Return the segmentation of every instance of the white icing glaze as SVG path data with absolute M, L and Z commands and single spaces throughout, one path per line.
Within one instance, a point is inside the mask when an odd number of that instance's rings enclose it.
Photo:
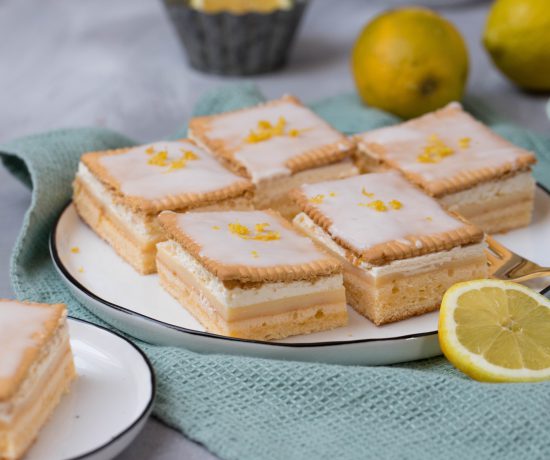
M 477 257 L 484 257 L 484 251 L 487 245 L 483 242 L 481 243 L 473 244 L 463 247 L 455 247 L 449 250 L 442 251 L 404 259 L 394 260 L 382 266 L 376 266 L 362 260 L 353 267 L 364 269 L 373 277 L 384 276 L 400 273 L 402 275 L 413 273 L 417 274 L 422 272 L 431 270 L 446 263 Z M 345 261 L 344 263 L 348 263 L 345 249 L 335 242 L 326 231 L 313 222 L 311 218 L 304 213 L 300 213 L 293 219 L 294 224 L 301 229 L 309 236 L 320 243 Z
M 290 102 L 283 102 L 272 105 L 259 106 L 248 110 L 225 114 L 213 119 L 207 134 L 210 138 L 223 141 L 229 148 L 236 150 L 235 158 L 244 165 L 255 183 L 268 179 L 280 176 L 290 175 L 290 170 L 284 165 L 288 160 L 313 149 L 344 140 L 344 136 L 332 128 L 324 121 L 308 109 Z M 285 130 L 298 129 L 300 134 L 295 137 L 286 135 L 282 136 L 276 136 L 264 141 L 249 144 L 245 140 L 251 130 L 256 130 L 258 121 L 265 120 L 275 125 L 281 116 L 286 120 Z
M 7 301 L 5 302 L 0 302 L 0 378 L 9 378 L 15 375 L 23 357 L 26 349 L 36 344 L 36 334 L 40 333 L 44 324 L 47 320 L 51 319 L 54 314 L 54 310 L 49 308 L 24 304 L 16 302 Z
M 409 183 L 396 171 L 366 174 L 346 179 L 301 186 L 308 199 L 323 195 L 322 203 L 311 203 L 333 222 L 328 231 L 333 237 L 337 237 L 345 241 L 353 248 L 361 252 L 378 244 L 393 241 L 408 242 L 403 238 L 425 236 L 455 230 L 463 226 L 462 222 L 446 213 L 436 201 Z M 387 211 L 378 211 L 369 207 L 359 205 L 359 203 L 367 204 L 375 200 L 381 200 L 388 207 Z M 388 203 L 393 200 L 398 200 L 403 206 L 399 209 L 393 209 Z M 364 196 L 363 189 L 368 193 L 374 193 L 372 197 Z M 421 242 L 416 240 L 414 244 L 418 247 Z
M 406 126 L 406 122 L 398 125 L 386 127 L 367 132 L 360 135 L 361 139 L 366 142 L 380 144 L 386 146 L 386 144 L 400 143 L 423 142 L 425 141 L 425 135 L 421 132 L 415 129 Z
M 416 119 L 394 126 L 363 133 L 360 137 L 363 142 L 381 144 L 386 150 L 385 157 L 398 163 L 400 169 L 404 171 L 419 174 L 425 181 L 433 181 L 453 178 L 458 172 L 475 171 L 485 168 L 494 168 L 509 163 L 515 164 L 523 150 L 492 133 L 489 129 L 462 110 L 456 111 L 461 108 L 459 104 L 453 103 L 438 112 L 428 114 Z M 422 152 L 432 134 L 436 134 L 445 144 L 454 150 L 454 154 L 448 156 L 436 163 L 422 163 L 416 159 Z M 464 138 L 470 138 L 470 145 L 466 148 L 462 148 L 459 141 Z
M 322 252 L 307 238 L 283 226 L 274 216 L 262 211 L 229 211 L 225 212 L 191 212 L 177 215 L 178 223 L 181 229 L 202 247 L 200 256 L 214 260 L 221 264 L 228 265 L 244 265 L 254 267 L 270 267 L 282 265 L 297 265 L 325 259 L 326 255 Z M 244 239 L 230 231 L 228 226 L 233 223 L 238 223 L 247 227 L 253 232 L 256 224 L 265 223 L 269 224 L 266 230 L 278 232 L 281 238 L 269 241 L 261 241 Z
M 158 199 L 166 196 L 190 193 L 204 193 L 214 191 L 234 184 L 244 180 L 243 179 L 224 168 L 218 161 L 207 152 L 193 144 L 183 141 L 159 142 L 133 148 L 122 154 L 105 156 L 100 159 L 101 163 L 120 184 L 121 192 L 127 195 L 142 197 L 146 199 Z M 164 167 L 148 164 L 152 155 L 145 153 L 150 146 L 157 150 L 167 150 L 170 160 L 176 160 L 180 158 L 183 150 L 193 152 L 198 158 L 187 162 L 184 168 L 169 171 L 169 167 Z

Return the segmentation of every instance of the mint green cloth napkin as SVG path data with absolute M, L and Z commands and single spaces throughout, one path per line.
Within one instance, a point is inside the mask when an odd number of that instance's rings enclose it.
M 203 355 L 181 349 L 155 346 L 136 341 L 151 359 L 158 377 L 158 394 L 154 414 L 224 459 L 325 459 L 405 458 L 412 459 L 443 458 L 550 458 L 550 383 L 505 385 L 482 384 L 465 377 L 441 358 L 389 367 L 357 367 L 255 359 L 235 356 Z M 73 299 L 55 272 L 48 253 L 48 235 L 56 218 L 71 195 L 71 184 L 81 153 L 133 145 L 134 141 L 105 129 L 85 128 L 55 131 L 27 137 L 0 146 L 4 163 L 15 175 L 32 188 L 32 201 L 13 252 L 11 271 L 12 283 L 18 298 L 47 302 L 66 302 L 71 315 L 104 325 Z M 349 134 L 397 122 L 393 116 L 362 106 L 354 95 L 344 95 L 313 104 L 312 108 L 339 129 Z M 539 163 L 535 169 L 536 178 L 550 188 L 550 139 L 500 121 L 476 103 L 470 103 L 468 109 L 491 124 L 497 131 L 519 145 L 537 152 Z M 229 86 L 205 95 L 196 108 L 195 114 L 209 114 L 254 104 L 264 99 L 254 86 Z

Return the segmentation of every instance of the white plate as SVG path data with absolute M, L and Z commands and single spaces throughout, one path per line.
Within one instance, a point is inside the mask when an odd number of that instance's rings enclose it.
M 263 342 L 235 339 L 208 333 L 193 317 L 158 285 L 157 275 L 141 276 L 115 254 L 113 250 L 81 221 L 72 205 L 68 205 L 61 215 L 52 233 L 50 247 L 54 264 L 76 298 L 97 315 L 129 334 L 154 344 L 183 346 L 199 352 L 244 354 L 261 357 L 349 364 L 387 364 L 431 357 L 440 354 L 437 336 L 438 311 L 400 322 L 378 327 L 350 309 L 350 320 L 348 326 L 324 332 L 293 337 L 274 342 Z M 511 249 L 541 264 L 550 264 L 550 246 L 546 240 L 550 226 L 550 192 L 537 188 L 534 220 L 528 228 L 519 229 L 497 238 Z M 550 283 L 548 279 L 535 281 L 533 287 L 542 290 Z M 74 246 L 80 248 L 78 253 L 70 252 Z
M 145 355 L 134 345 L 124 338 L 98 326 L 77 319 L 69 318 L 69 329 L 78 377 L 73 383 L 69 394 L 64 395 L 59 405 L 39 434 L 38 438 L 25 457 L 25 460 L 54 460 L 67 459 L 108 460 L 119 454 L 139 433 L 152 410 L 155 391 L 155 380 L 152 367 Z

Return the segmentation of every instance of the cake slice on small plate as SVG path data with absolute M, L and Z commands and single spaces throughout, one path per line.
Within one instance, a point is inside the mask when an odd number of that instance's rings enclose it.
M 347 324 L 348 319 L 343 285 L 341 264 L 334 258 L 315 246 L 313 242 L 296 231 L 291 224 L 274 211 L 228 211 L 224 212 L 193 212 L 182 214 L 164 211 L 158 218 L 169 239 L 158 244 L 157 263 L 161 285 L 187 309 L 208 331 L 227 336 L 261 340 L 269 340 L 330 329 Z
M 249 180 L 238 176 L 225 168 L 212 156 L 189 140 L 161 142 L 130 148 L 88 153 L 82 156 L 74 184 L 73 202 L 79 215 L 95 232 L 109 243 L 121 257 L 128 261 L 141 275 L 155 272 L 156 243 L 164 238 L 156 219 L 158 213 L 164 210 L 185 211 L 192 209 L 252 209 L 251 199 L 253 187 Z
M 397 321 L 438 309 L 444 292 L 456 282 L 487 277 L 487 264 L 484 252 L 483 233 L 479 228 L 444 210 L 437 201 L 425 194 L 394 170 L 382 173 L 372 173 L 341 180 L 305 185 L 292 193 L 303 212 L 297 215 L 293 222 L 302 231 L 337 257 L 344 265 L 344 281 L 348 303 L 358 312 L 378 325 Z
M 412 182 L 419 186 L 428 194 L 438 199 L 444 207 L 461 215 L 479 226 L 487 233 L 497 233 L 528 225 L 531 219 L 534 202 L 535 183 L 530 171 L 531 166 L 536 160 L 534 154 L 512 144 L 466 113 L 458 103 L 452 103 L 444 108 L 398 125 L 366 132 L 355 137 L 358 145 L 357 156 L 358 164 L 364 172 L 376 171 L 392 168 L 399 170 Z
M 189 124 L 189 137 L 223 160 L 230 168 L 252 179 L 256 187 L 254 202 L 256 209 L 274 208 L 287 217 L 291 217 L 298 211 L 288 196 L 289 190 L 302 184 L 346 177 L 357 174 L 357 169 L 348 158 L 355 147 L 352 142 L 292 96 L 285 96 L 280 99 L 271 101 L 254 107 L 216 115 L 193 118 Z
M 19 302 L 1 299 L 0 304 L 0 459 L 10 460 L 21 458 L 38 435 L 39 431 L 54 410 L 64 393 L 68 392 L 71 382 L 76 376 L 72 353 L 69 340 L 65 305 L 59 304 L 50 305 L 46 304 Z

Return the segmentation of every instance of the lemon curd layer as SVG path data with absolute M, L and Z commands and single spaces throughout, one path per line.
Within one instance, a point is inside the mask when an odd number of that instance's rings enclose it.
M 12 460 L 21 458 L 35 439 L 39 431 L 55 408 L 75 376 L 75 371 L 69 339 L 65 305 L 60 304 L 52 305 L 4 300 L 0 300 L 0 459 Z
M 175 242 L 171 240 L 158 244 L 158 261 L 176 274 L 178 278 L 205 296 L 207 306 L 213 306 L 227 322 L 269 315 L 273 315 L 298 309 L 326 304 L 345 303 L 345 297 L 342 278 L 341 274 L 321 277 L 313 281 L 306 281 L 262 283 L 257 286 L 243 288 L 238 286 L 230 288 L 205 269 L 201 264 Z

